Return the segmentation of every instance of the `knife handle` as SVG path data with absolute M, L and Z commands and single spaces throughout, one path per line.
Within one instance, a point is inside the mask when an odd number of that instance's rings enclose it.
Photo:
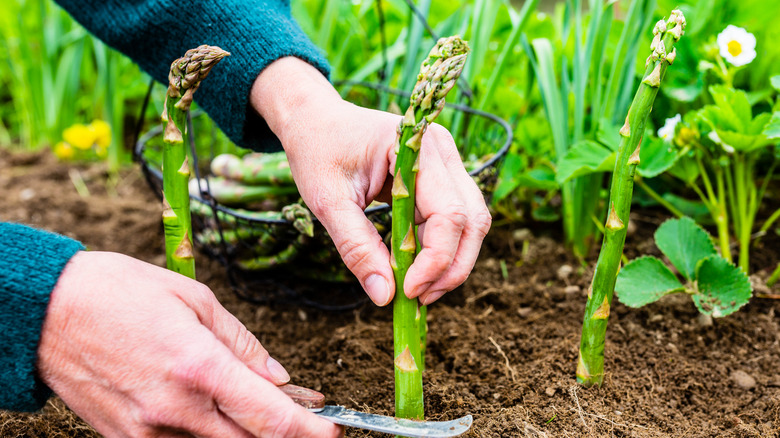
M 286 384 L 277 387 L 287 395 L 296 403 L 308 409 L 322 409 L 325 405 L 325 396 L 321 393 L 308 388 L 290 384 Z

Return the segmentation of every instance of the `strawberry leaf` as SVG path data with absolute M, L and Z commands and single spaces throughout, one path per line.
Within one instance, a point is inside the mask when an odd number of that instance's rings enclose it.
M 698 291 L 692 297 L 695 304 L 701 313 L 710 314 L 714 317 L 723 317 L 737 310 L 748 302 L 752 294 L 752 289 L 748 278 L 743 271 L 728 261 L 715 254 L 702 260 L 697 267 L 697 281 Z
M 712 255 L 718 255 L 715 247 L 708 233 L 687 216 L 680 219 L 671 219 L 664 222 L 655 233 L 656 244 L 683 276 L 689 280 L 695 280 L 696 267 L 700 260 Z
M 646 256 L 634 259 L 619 271 L 615 287 L 615 292 L 620 302 L 628 306 L 637 308 L 656 301 L 665 295 L 684 290 L 683 286 L 672 271 L 660 260 L 651 256 Z

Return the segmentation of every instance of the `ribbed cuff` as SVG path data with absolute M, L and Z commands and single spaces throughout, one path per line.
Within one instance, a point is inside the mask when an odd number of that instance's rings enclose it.
M 0 408 L 18 411 L 33 411 L 42 408 L 52 391 L 38 379 L 36 374 L 37 350 L 50 295 L 63 269 L 73 255 L 84 248 L 82 244 L 69 238 L 18 224 L 0 223 L 0 334 Z

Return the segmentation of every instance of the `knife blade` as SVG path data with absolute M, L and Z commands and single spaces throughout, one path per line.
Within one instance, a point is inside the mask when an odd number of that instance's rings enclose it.
M 290 384 L 286 384 L 278 387 L 295 402 L 321 417 L 336 424 L 414 438 L 446 438 L 459 436 L 467 432 L 471 427 L 473 420 L 471 415 L 448 421 L 422 421 L 398 418 L 355 411 L 341 406 L 325 405 L 324 400 L 324 395 L 314 390 Z
M 316 414 L 336 424 L 380 432 L 415 438 L 446 438 L 459 436 L 465 433 L 470 429 L 473 420 L 471 415 L 448 421 L 422 421 L 403 419 L 351 410 L 341 406 L 327 405 L 323 408 L 309 409 Z

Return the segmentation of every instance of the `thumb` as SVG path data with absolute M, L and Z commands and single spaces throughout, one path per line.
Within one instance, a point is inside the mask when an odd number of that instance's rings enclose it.
M 216 404 L 217 409 L 241 427 L 257 437 L 289 437 L 312 438 L 318 437 L 335 438 L 342 436 L 342 428 L 315 415 L 296 403 L 288 396 L 270 382 L 258 376 L 234 359 L 215 353 L 209 359 L 208 368 L 210 372 L 201 383 L 204 390 L 211 394 Z
M 196 314 L 200 322 L 204 326 L 243 363 L 257 374 L 278 386 L 289 382 L 290 376 L 282 365 L 270 355 L 253 334 L 233 315 L 224 308 L 209 289 L 204 287 L 205 291 L 193 300 L 191 294 L 185 302 Z
M 332 208 L 322 210 L 318 216 L 330 235 L 341 257 L 346 265 L 357 278 L 368 295 L 375 304 L 383 306 L 389 303 L 393 298 L 395 285 L 392 271 L 390 267 L 390 254 L 373 224 L 365 215 L 364 211 L 356 204 L 348 201 L 344 201 Z

